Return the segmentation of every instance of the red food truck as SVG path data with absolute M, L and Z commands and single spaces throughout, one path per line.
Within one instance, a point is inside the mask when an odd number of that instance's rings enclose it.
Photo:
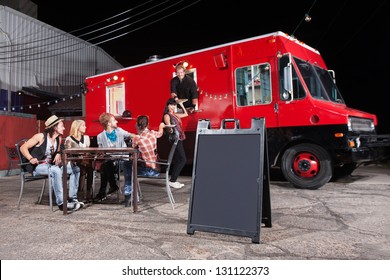
M 93 137 L 102 131 L 102 127 L 98 121 L 99 115 L 104 112 L 110 112 L 118 117 L 119 126 L 131 132 L 135 132 L 135 118 L 139 115 L 148 115 L 150 119 L 150 129 L 157 129 L 162 120 L 163 111 L 167 100 L 170 96 L 170 80 L 175 74 L 175 65 L 180 64 L 186 65 L 186 73 L 194 78 L 198 86 L 199 97 L 196 110 L 187 117 L 182 119 L 187 138 L 184 142 L 188 160 L 188 164 L 192 164 L 198 120 L 209 120 L 212 128 L 221 128 L 222 120 L 237 120 L 241 128 L 250 128 L 252 118 L 265 118 L 269 164 L 270 170 L 279 170 L 288 181 L 298 188 L 316 189 L 330 181 L 332 177 L 348 175 L 361 163 L 369 163 L 385 158 L 390 142 L 390 135 L 376 135 L 377 117 L 372 114 L 347 107 L 336 85 L 334 72 L 328 69 L 319 51 L 282 32 L 276 32 L 164 58 L 152 56 L 145 63 L 110 72 L 89 77 L 85 79 L 86 109 L 86 120 L 89 134 Z M 169 142 L 160 137 L 158 145 L 160 155 L 169 150 Z M 125 110 L 131 116 L 121 117 Z

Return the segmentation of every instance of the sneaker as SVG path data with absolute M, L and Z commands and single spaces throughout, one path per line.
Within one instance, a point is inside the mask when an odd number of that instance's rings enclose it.
M 73 211 L 75 207 L 75 204 L 73 203 L 67 203 L 67 210 L 69 211 Z M 62 211 L 63 211 L 63 204 L 59 205 L 58 204 L 58 208 Z
M 74 202 L 78 203 L 80 206 L 80 208 L 83 208 L 85 206 L 84 202 L 81 202 L 76 199 L 74 199 Z
M 80 209 L 81 207 L 82 209 L 81 203 L 77 202 L 75 202 L 74 205 L 73 211 L 76 211 Z
M 119 190 L 119 188 L 116 184 L 114 187 L 110 187 L 108 193 L 106 194 L 111 194 Z
M 185 185 L 178 183 L 180 182 L 173 182 L 169 181 L 169 186 L 173 188 L 179 189 L 183 187 Z
M 68 202 L 73 203 L 79 203 L 80 204 L 80 208 L 83 208 L 85 206 L 84 202 L 77 201 L 79 200 L 74 198 L 72 199 Z
M 104 194 L 99 193 L 95 196 L 94 200 L 97 201 L 101 201 L 106 199 L 106 195 Z

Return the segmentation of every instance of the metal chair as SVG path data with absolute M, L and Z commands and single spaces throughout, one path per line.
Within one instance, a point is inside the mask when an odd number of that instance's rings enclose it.
M 169 201 L 172 207 L 172 209 L 175 209 L 175 202 L 169 184 L 169 173 L 174 154 L 179 140 L 177 138 L 174 143 L 172 145 L 167 160 L 161 159 L 159 159 L 159 161 L 153 163 L 155 163 L 165 167 L 165 172 L 160 173 L 160 175 L 156 177 L 152 177 L 139 175 L 136 177 L 139 179 L 142 178 L 153 179 L 157 179 L 164 180 L 165 182 L 166 190 Z M 147 162 L 141 159 L 138 159 L 139 162 Z M 138 179 L 138 190 L 139 189 L 140 191 L 140 184 Z
M 19 198 L 18 200 L 17 207 L 18 211 L 20 209 L 20 205 L 24 189 L 25 183 L 33 181 L 42 180 L 43 180 L 43 184 L 40 195 L 37 202 L 35 203 L 40 204 L 46 187 L 46 185 L 48 180 L 49 192 L 49 201 L 51 210 L 53 211 L 52 190 L 52 186 L 51 181 L 48 175 L 37 175 L 35 176 L 26 170 L 26 167 L 28 163 L 23 156 L 20 151 L 20 147 L 29 139 L 25 138 L 22 138 L 24 139 L 19 140 L 15 145 L 16 150 L 19 161 L 20 169 L 20 179 L 21 181 Z
M 11 168 L 14 165 L 19 164 L 19 158 L 17 154 L 16 148 L 15 147 L 11 147 L 5 146 L 6 152 L 8 159 L 8 168 L 6 176 L 9 176 Z

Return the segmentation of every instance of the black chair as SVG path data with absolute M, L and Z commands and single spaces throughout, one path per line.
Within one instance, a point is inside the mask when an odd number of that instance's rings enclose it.
M 52 190 L 52 186 L 51 181 L 48 175 L 38 175 L 34 176 L 29 172 L 26 169 L 27 164 L 23 156 L 20 151 L 20 147 L 29 139 L 25 138 L 22 138 L 24 139 L 19 140 L 15 145 L 16 150 L 19 161 L 20 169 L 20 178 L 21 182 L 20 187 L 20 192 L 18 201 L 17 205 L 17 209 L 20 209 L 20 205 L 24 189 L 25 183 L 33 181 L 42 180 L 43 180 L 43 183 L 40 195 L 37 202 L 35 203 L 40 204 L 42 200 L 42 199 L 46 186 L 46 185 L 48 181 L 49 189 L 49 195 L 50 207 L 53 212 Z
M 172 145 L 167 160 L 162 159 L 158 159 L 160 160 L 156 162 L 153 162 L 163 167 L 165 167 L 165 172 L 160 173 L 160 175 L 156 177 L 152 177 L 139 175 L 136 177 L 139 179 L 144 178 L 151 179 L 164 180 L 167 194 L 169 201 L 172 207 L 172 209 L 175 209 L 175 202 L 169 184 L 169 173 L 174 154 L 179 140 L 177 138 L 174 143 Z M 147 161 L 141 160 L 143 159 L 138 159 L 138 162 L 143 162 L 145 163 Z M 138 189 L 140 193 L 140 184 L 138 179 Z
M 12 167 L 18 164 L 19 164 L 19 158 L 15 147 L 11 147 L 5 146 L 6 152 L 8 159 L 8 168 L 6 176 L 8 176 L 10 175 L 10 171 Z

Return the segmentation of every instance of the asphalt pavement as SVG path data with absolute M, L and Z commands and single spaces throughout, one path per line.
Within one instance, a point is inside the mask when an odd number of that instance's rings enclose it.
M 222 233 L 214 233 L 198 231 L 191 235 L 187 234 L 188 212 L 192 181 L 190 176 L 179 177 L 179 181 L 185 184 L 184 188 L 172 190 L 177 207 L 172 209 L 161 181 L 141 179 L 141 187 L 143 198 L 137 213 L 117 202 L 115 193 L 105 203 L 95 204 L 88 204 L 83 209 L 65 216 L 56 207 L 53 213 L 48 204 L 48 196 L 46 192 L 42 204 L 35 204 L 41 189 L 41 182 L 33 182 L 27 183 L 19 211 L 16 207 L 20 185 L 19 176 L 0 177 L 0 260 L 7 260 L 390 260 L 390 170 L 388 166 L 376 165 L 357 168 L 351 176 L 335 182 L 331 182 L 317 190 L 294 189 L 288 182 L 278 181 L 270 181 L 270 190 L 272 227 L 260 227 L 260 244 L 253 243 L 250 238 Z

